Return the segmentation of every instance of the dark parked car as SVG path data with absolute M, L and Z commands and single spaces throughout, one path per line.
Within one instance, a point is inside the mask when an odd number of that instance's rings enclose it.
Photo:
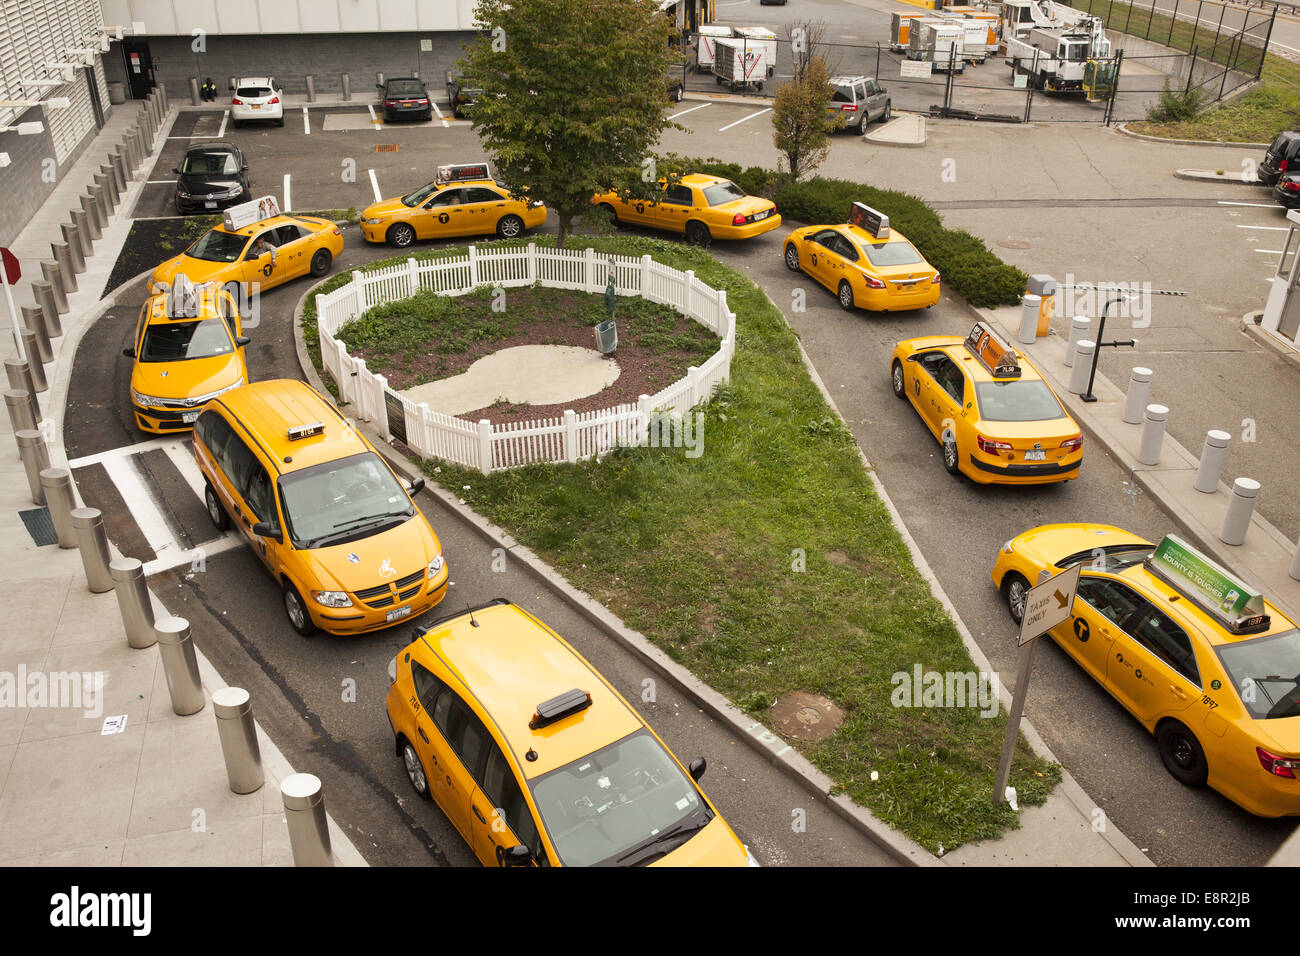
M 1300 167 L 1280 174 L 1273 191 L 1274 198 L 1288 209 L 1300 207 Z
M 387 78 L 385 84 L 376 84 L 380 90 L 384 119 L 390 122 L 397 118 L 414 116 L 419 119 L 428 120 L 432 118 L 432 103 L 422 80 L 414 77 Z
M 465 117 L 467 108 L 471 107 L 483 91 L 474 85 L 474 81 L 462 75 L 454 75 L 448 70 L 446 76 L 446 91 L 454 116 L 458 118 Z
M 1260 183 L 1266 186 L 1276 186 L 1281 174 L 1288 171 L 1295 171 L 1300 157 L 1300 131 L 1284 131 L 1277 136 L 1266 152 L 1264 159 L 1258 170 L 1258 176 Z
M 240 149 L 232 144 L 218 142 L 188 147 L 180 165 L 172 170 L 177 176 L 174 199 L 177 211 L 181 214 L 216 210 L 249 200 L 252 194 L 247 173 L 248 167 Z

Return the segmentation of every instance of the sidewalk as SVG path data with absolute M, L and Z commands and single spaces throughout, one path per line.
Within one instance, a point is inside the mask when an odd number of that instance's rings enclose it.
M 78 550 L 38 544 L 18 515 L 46 510 L 33 505 L 7 415 L 0 422 L 0 570 L 8 584 L 9 608 L 0 635 L 0 864 L 10 866 L 293 865 L 278 782 L 295 771 L 258 727 L 265 783 L 259 791 L 241 796 L 230 791 L 211 703 L 211 692 L 227 685 L 201 653 L 197 654 L 205 695 L 205 708 L 187 717 L 175 716 L 158 650 L 129 648 L 114 592 L 90 593 Z M 174 109 L 157 132 L 150 159 L 137 171 L 69 299 L 69 312 L 61 316 L 64 334 L 53 342 L 57 359 L 45 368 L 51 386 L 39 399 L 49 424 L 51 466 L 68 465 L 61 439 L 63 413 L 74 355 L 83 333 L 115 300 L 98 298 L 131 226 L 122 211 L 132 207 L 176 114 Z M 19 305 L 35 302 L 29 286 L 66 218 L 108 153 L 135 120 L 137 111 L 129 104 L 116 106 L 105 127 L 12 245 L 25 273 L 14 294 Z M 336 865 L 367 865 L 332 819 L 330 831 Z M 5 330 L 1 352 L 13 357 L 12 336 Z M 109 717 L 126 722 L 117 733 L 105 726 Z M 155 616 L 169 613 L 154 597 Z

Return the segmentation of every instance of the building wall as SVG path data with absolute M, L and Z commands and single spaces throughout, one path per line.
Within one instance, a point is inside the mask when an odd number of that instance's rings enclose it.
M 0 246 L 9 246 L 13 240 L 55 187 L 56 183 L 42 181 L 43 172 L 54 167 L 44 162 L 54 158 L 54 145 L 47 126 L 44 132 L 38 135 L 20 136 L 16 132 L 0 133 L 0 152 L 9 153 L 10 165 L 0 170 L 0 176 L 5 198 L 0 204 Z M 17 120 L 22 122 L 43 121 L 42 109 L 37 108 L 25 111 Z M 52 236 L 51 242 L 62 237 Z
M 213 35 L 328 33 L 371 30 L 402 32 L 424 31 L 435 32 L 473 30 L 476 0 L 100 0 L 105 24 L 122 26 L 128 36 L 136 33 L 131 24 L 143 23 L 143 36 L 177 35 L 192 36 L 197 29 Z
M 465 31 L 456 33 L 366 33 L 342 35 L 206 36 L 202 53 L 195 53 L 190 36 L 147 36 L 150 57 L 157 59 L 156 80 L 166 86 L 170 100 L 188 103 L 190 77 L 198 77 L 200 84 L 210 75 L 218 86 L 218 102 L 228 98 L 227 81 L 232 76 L 273 75 L 287 94 L 306 94 L 306 74 L 312 73 L 317 94 L 341 93 L 341 74 L 348 71 L 354 100 L 374 99 L 376 71 L 389 76 L 410 75 L 417 70 L 436 94 L 441 89 L 445 72 L 463 53 L 462 46 L 477 34 Z M 114 43 L 104 59 L 108 80 L 125 80 L 126 68 L 121 45 Z M 430 41 L 431 51 L 421 51 L 421 40 Z

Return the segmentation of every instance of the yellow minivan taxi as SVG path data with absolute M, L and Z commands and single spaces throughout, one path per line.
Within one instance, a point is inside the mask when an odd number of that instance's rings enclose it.
M 396 750 L 416 794 L 436 802 L 485 866 L 627 866 L 646 865 L 735 866 L 758 865 L 696 783 L 706 768 L 702 757 L 685 769 L 628 702 L 569 644 L 537 618 L 503 598 L 416 629 L 416 639 L 389 664 L 390 687 L 386 704 Z
M 129 387 L 136 426 L 145 432 L 166 433 L 191 429 L 201 407 L 221 394 L 244 385 L 249 380 L 244 351 L 249 339 L 243 335 L 238 307 L 228 292 L 210 286 L 196 287 L 183 275 L 177 275 L 168 290 L 150 297 L 141 307 L 132 345 L 122 352 L 134 360 Z
M 1240 578 L 1173 534 L 1166 535 L 1158 545 L 1111 525 L 1077 523 L 1038 526 L 1008 541 L 998 555 L 991 577 L 1005 598 L 1013 621 L 1023 618 L 1028 590 L 1043 577 L 1079 566 L 1080 577 L 1070 619 L 1048 632 L 1056 643 L 1155 736 L 1157 750 L 1168 772 L 1186 786 L 1208 785 L 1253 814 L 1269 818 L 1300 814 L 1300 629 Z
M 448 572 L 439 540 L 412 498 L 425 484 L 420 478 L 408 489 L 368 441 L 326 399 L 306 384 L 292 379 L 253 383 L 220 396 L 205 407 L 194 424 L 194 455 L 206 482 L 205 503 L 212 522 L 221 531 L 233 524 L 280 584 L 289 623 L 304 637 L 320 629 L 338 635 L 358 635 L 414 618 L 438 604 L 447 592 Z

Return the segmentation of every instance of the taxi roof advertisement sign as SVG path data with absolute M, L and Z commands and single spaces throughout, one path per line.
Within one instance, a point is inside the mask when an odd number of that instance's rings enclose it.
M 1162 570 L 1177 577 L 1178 581 L 1199 595 L 1220 613 L 1233 620 L 1247 616 L 1264 614 L 1265 607 L 1262 595 L 1250 588 L 1243 582 L 1233 578 L 1229 572 L 1174 535 L 1170 534 L 1164 537 L 1151 557 L 1151 561 Z
M 490 178 L 488 165 L 485 161 L 481 163 L 461 164 L 451 164 L 439 166 L 436 179 L 439 183 L 481 180 Z
M 849 218 L 849 223 L 862 228 L 874 237 L 881 239 L 887 239 L 890 233 L 889 220 L 886 215 L 860 202 L 854 202 L 851 207 Z
M 234 231 L 252 225 L 256 222 L 281 215 L 276 198 L 268 195 L 248 202 L 229 207 L 223 214 L 224 226 L 229 231 Z

